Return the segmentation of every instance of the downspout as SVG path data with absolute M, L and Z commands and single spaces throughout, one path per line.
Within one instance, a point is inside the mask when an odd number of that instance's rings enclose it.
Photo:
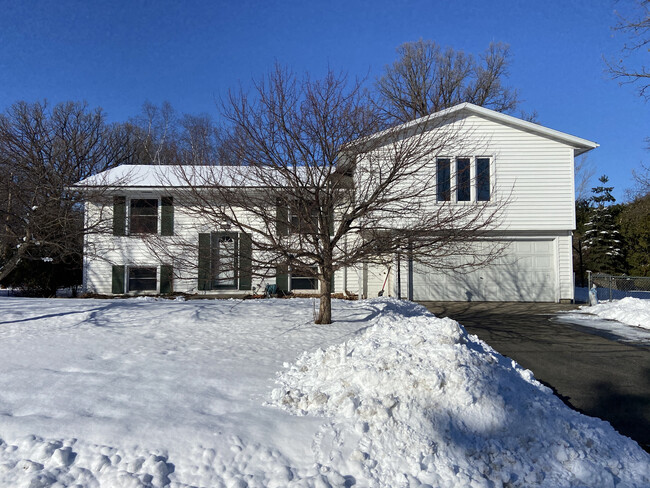
M 413 258 L 412 245 L 409 241 L 408 246 L 408 300 L 413 302 Z
M 400 254 L 398 251 L 397 256 L 397 297 L 400 301 L 402 299 L 401 292 L 401 265 Z

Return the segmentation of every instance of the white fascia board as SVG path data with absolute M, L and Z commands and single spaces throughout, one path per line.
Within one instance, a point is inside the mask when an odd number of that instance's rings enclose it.
M 574 148 L 576 156 L 600 146 L 598 143 L 566 133 L 549 128 L 536 123 L 531 122 L 469 103 L 464 103 L 448 110 L 465 110 L 495 121 L 531 132 L 565 143 Z

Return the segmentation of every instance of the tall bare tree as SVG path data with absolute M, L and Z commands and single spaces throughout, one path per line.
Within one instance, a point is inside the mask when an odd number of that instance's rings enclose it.
M 84 103 L 67 102 L 51 107 L 45 102 L 29 103 L 19 101 L 0 115 L 0 176 L 2 180 L 0 214 L 2 225 L 0 229 L 0 280 L 4 280 L 22 262 L 49 262 L 53 266 L 81 260 L 83 234 L 88 231 L 83 222 L 82 202 L 69 190 L 69 186 L 80 180 L 129 160 L 133 146 L 133 133 L 128 127 L 107 124 L 102 109 L 91 109 Z
M 223 104 L 223 117 L 231 123 L 227 149 L 239 165 L 211 167 L 175 166 L 172 179 L 183 182 L 181 193 L 174 197 L 183 211 L 191 213 L 204 229 L 227 229 L 240 235 L 251 252 L 247 254 L 246 272 L 262 278 L 290 274 L 319 283 L 320 306 L 316 323 L 331 323 L 331 286 L 333 275 L 339 269 L 365 262 L 390 263 L 397 252 L 408 253 L 413 259 L 443 268 L 462 268 L 486 264 L 499 253 L 494 245 L 477 246 L 475 241 L 492 230 L 504 205 L 494 199 L 474 202 L 470 205 L 453 205 L 451 196 L 457 190 L 444 181 L 445 166 L 449 161 L 436 161 L 435 155 L 471 151 L 462 135 L 462 123 L 457 120 L 422 120 L 397 128 L 387 128 L 361 85 L 331 71 L 322 79 L 299 77 L 279 66 L 267 76 L 256 82 L 251 93 L 241 90 L 231 92 Z M 196 240 L 165 237 L 157 252 L 169 252 L 165 261 L 192 254 L 176 252 L 182 247 L 197 246 Z M 452 265 L 449 256 L 465 255 L 465 260 Z M 468 170 L 459 180 L 470 182 Z M 443 176 L 436 176 L 437 163 Z
M 168 101 L 158 105 L 145 101 L 139 114 L 129 120 L 128 126 L 132 129 L 136 140 L 136 150 L 132 160 L 133 164 L 158 165 L 188 164 L 203 165 L 219 164 L 223 155 L 220 150 L 221 144 L 221 134 L 211 117 L 206 114 L 193 115 L 189 114 L 179 115 Z
M 639 94 L 647 101 L 650 97 L 650 72 L 647 64 L 648 46 L 650 46 L 650 0 L 636 0 L 626 3 L 631 5 L 633 11 L 619 16 L 619 21 L 613 29 L 627 37 L 627 41 L 622 48 L 622 57 L 617 60 L 607 62 L 609 72 L 614 78 L 618 79 L 623 83 L 631 83 L 638 86 Z M 636 65 L 631 56 L 640 52 L 641 65 Z
M 502 112 L 513 112 L 519 103 L 517 92 L 504 84 L 507 77 L 510 60 L 509 47 L 501 43 L 491 43 L 485 52 L 477 59 L 472 55 L 451 48 L 443 49 L 435 42 L 421 40 L 407 43 L 397 48 L 398 58 L 393 64 L 385 67 L 383 75 L 377 80 L 376 85 L 380 106 L 388 119 L 394 122 L 405 122 L 419 118 L 463 102 L 468 102 Z

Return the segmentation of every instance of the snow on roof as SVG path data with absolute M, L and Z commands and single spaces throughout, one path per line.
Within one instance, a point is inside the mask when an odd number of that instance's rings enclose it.
M 72 186 L 77 189 L 86 189 L 102 187 L 157 188 L 215 186 L 213 185 L 240 187 L 255 187 L 262 186 L 258 168 L 246 166 L 206 166 L 172 165 L 121 165 L 85 179 Z M 280 181 L 282 177 L 279 172 L 277 176 L 271 176 L 269 180 L 274 178 Z

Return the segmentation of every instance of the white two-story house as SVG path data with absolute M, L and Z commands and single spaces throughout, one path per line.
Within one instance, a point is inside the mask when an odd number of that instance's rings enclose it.
M 497 228 L 490 238 L 501 245 L 502 254 L 488 265 L 461 273 L 436 269 L 410 260 L 407 255 L 396 256 L 390 265 L 374 265 L 363 263 L 337 270 L 334 279 L 333 292 L 349 291 L 367 297 L 377 296 L 383 288 L 384 295 L 405 297 L 413 300 L 458 301 L 569 301 L 574 299 L 571 239 L 575 224 L 574 187 L 574 158 L 598 146 L 593 142 L 471 104 L 462 104 L 425 118 L 432 131 L 441 130 L 436 121 L 452 115 L 461 145 L 449 145 L 431 161 L 438 201 L 451 205 L 466 205 L 505 202 Z M 265 284 L 276 284 L 280 289 L 297 292 L 317 292 L 318 282 L 309 276 L 291 275 L 279 269 L 275 276 L 255 277 L 250 237 L 247 233 L 218 228 L 184 207 L 182 190 L 192 181 L 175 177 L 167 166 L 121 166 L 76 184 L 79 190 L 87 193 L 86 220 L 89 227 L 102 220 L 106 225 L 87 235 L 85 243 L 83 286 L 85 292 L 111 295 L 175 292 L 240 296 L 262 290 Z M 245 180 L 246 167 L 224 170 L 238 172 L 238 186 Z M 153 247 L 168 242 L 169 252 L 152 252 Z M 195 245 L 184 247 L 175 236 Z M 146 236 L 161 237 L 154 244 Z M 462 260 L 464 256 L 450 256 L 449 260 Z

